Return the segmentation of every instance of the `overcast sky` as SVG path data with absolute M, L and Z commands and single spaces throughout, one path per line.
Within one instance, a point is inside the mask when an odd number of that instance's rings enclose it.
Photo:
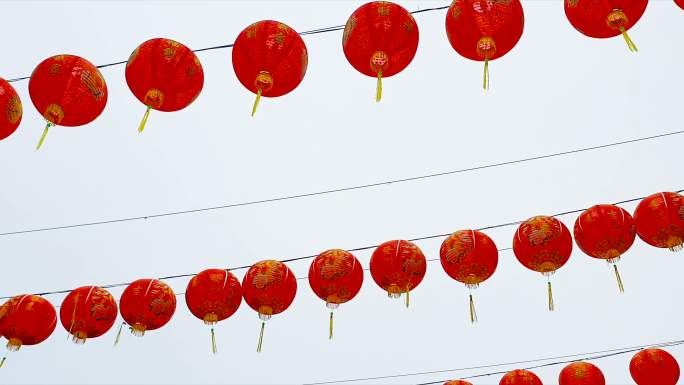
M 621 38 L 597 40 L 580 35 L 566 20 L 561 0 L 524 0 L 525 32 L 516 48 L 491 64 L 491 91 L 481 90 L 482 63 L 464 60 L 449 46 L 444 29 L 445 10 L 419 14 L 420 42 L 414 62 L 399 75 L 385 80 L 382 103 L 375 103 L 375 81 L 358 73 L 345 59 L 341 45 L 342 31 L 304 37 L 310 57 L 306 77 L 295 91 L 281 98 L 263 100 L 255 117 L 250 117 L 253 96 L 235 78 L 228 49 L 198 53 L 206 74 L 203 92 L 188 109 L 172 113 L 152 112 L 142 136 L 136 130 L 144 109 L 125 84 L 123 65 L 102 69 L 110 93 L 107 108 L 95 122 L 80 128 L 53 128 L 39 153 L 33 150 L 45 124 L 30 102 L 26 81 L 14 83 L 25 106 L 20 130 L 0 144 L 1 205 L 0 232 L 159 213 L 297 194 L 488 164 L 668 132 L 682 129 L 684 12 L 670 0 L 651 1 L 645 15 L 630 32 L 640 52 L 632 55 Z M 208 328 L 190 314 L 181 296 L 172 322 L 140 339 L 126 333 L 117 348 L 112 347 L 116 329 L 81 346 L 72 344 L 60 324 L 48 341 L 11 355 L 0 373 L 1 383 L 299 383 L 457 368 L 577 353 L 681 339 L 684 255 L 652 248 L 637 240 L 620 264 L 626 291 L 620 295 L 608 264 L 585 256 L 576 246 L 569 262 L 553 278 L 556 312 L 547 311 L 545 278 L 520 266 L 510 250 L 501 252 L 498 271 L 474 293 L 480 323 L 470 326 L 465 288 L 444 274 L 439 262 L 429 262 L 425 281 L 411 293 L 411 308 L 388 298 L 367 273 L 359 296 L 336 312 L 335 340 L 327 341 L 327 309 L 302 279 L 293 306 L 267 323 L 263 352 L 256 354 L 259 318 L 246 304 L 217 328 L 219 355 L 212 356 Z M 675 136 L 610 149 L 358 191 L 142 221 L 1 237 L 1 296 L 119 282 L 249 264 L 265 258 L 281 259 L 309 255 L 331 248 L 350 248 L 497 224 L 684 188 L 682 173 L 682 137 Z M 261 19 L 276 19 L 300 31 L 343 24 L 362 1 L 64 2 L 5 1 L 1 3 L 3 47 L 0 76 L 10 78 L 29 75 L 37 63 L 54 54 L 79 54 L 97 65 L 126 59 L 137 45 L 152 37 L 169 37 L 196 49 L 231 43 L 244 27 Z M 630 354 L 596 361 L 610 384 L 632 384 L 628 369 Z M 365 382 L 411 384 L 477 374 L 481 369 Z M 501 249 L 510 247 L 515 227 L 487 231 Z M 418 243 L 428 258 L 437 258 L 442 238 Z M 546 385 L 556 383 L 561 366 L 536 370 Z M 401 1 L 409 10 L 445 5 L 446 1 Z M 310 261 L 289 263 L 298 277 L 306 277 Z M 168 281 L 176 292 L 184 292 L 187 278 Z M 499 375 L 474 381 L 474 385 L 499 383 Z M 571 229 L 577 215 L 565 215 L 559 218 Z M 355 254 L 367 266 L 371 251 Z M 684 359 L 684 350 L 677 346 L 668 351 Z M 63 295 L 47 297 L 58 306 Z M 111 290 L 118 299 L 123 288 Z M 631 213 L 637 204 L 623 205 Z

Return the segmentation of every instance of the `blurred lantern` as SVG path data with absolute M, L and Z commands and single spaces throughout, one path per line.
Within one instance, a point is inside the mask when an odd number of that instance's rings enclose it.
M 392 76 L 400 72 L 410 64 L 416 54 L 419 38 L 418 27 L 412 15 L 404 8 L 394 3 L 383 1 L 376 1 L 362 5 L 349 17 L 344 30 L 342 43 L 345 56 L 351 65 L 358 71 L 365 75 L 377 78 L 376 101 L 380 102 L 382 94 L 382 78 Z
M 91 122 L 101 114 L 105 107 L 108 95 L 105 81 L 100 72 L 95 66 L 85 59 L 72 55 L 58 55 L 49 58 L 40 63 L 34 70 L 29 80 L 29 94 L 36 109 L 47 120 L 47 124 L 36 148 L 37 151 L 42 145 L 50 127 L 54 125 L 67 126 L 71 127 L 84 125 Z
M 186 304 L 194 316 L 204 321 L 205 324 L 211 326 L 211 332 L 212 348 L 213 354 L 217 352 L 214 328 L 217 322 L 224 320 L 234 314 L 240 306 L 242 299 L 242 291 L 240 283 L 233 273 L 222 269 L 208 269 L 199 273 L 192 278 L 188 284 L 185 294 Z
M 84 286 L 71 291 L 64 299 L 60 308 L 60 318 L 62 325 L 72 337 L 74 342 L 82 344 L 86 342 L 86 339 L 98 337 L 106 333 L 115 323 L 118 311 L 118 307 L 112 295 L 106 290 L 96 286 Z
M 406 306 L 408 309 L 409 303 L 409 292 L 418 286 L 425 276 L 426 270 L 426 260 L 421 250 L 413 242 L 402 240 L 393 240 L 384 243 L 377 247 L 373 253 L 370 260 L 370 271 L 373 278 L 377 285 L 387 292 L 389 297 L 394 298 L 399 298 L 403 292 L 406 294 Z
M 454 49 L 463 57 L 477 61 L 484 61 L 484 70 L 483 89 L 489 89 L 489 74 L 488 67 L 489 61 L 499 58 L 511 50 L 517 43 L 522 35 L 524 27 L 524 15 L 520 0 L 496 1 L 466 0 L 454 0 L 447 12 L 446 19 L 446 30 L 449 41 Z
M 587 362 L 574 362 L 563 368 L 559 375 L 559 385 L 604 385 L 606 384 L 604 375 L 599 368 L 592 364 Z
M 566 226 L 556 218 L 547 216 L 535 216 L 522 223 L 517 230 L 513 240 L 513 251 L 519 262 L 529 269 L 541 273 L 547 277 L 548 297 L 549 310 L 554 310 L 554 306 L 550 276 L 567 262 L 572 252 L 572 238 Z
M 526 370 L 522 369 L 518 369 L 509 372 L 502 377 L 498 385 L 544 385 L 538 377 L 533 372 Z
M 634 381 L 639 385 L 673 385 L 677 384 L 680 374 L 680 369 L 676 360 L 672 355 L 665 351 L 660 349 L 645 349 L 635 354 L 631 360 L 629 367 L 630 373 Z
M 625 210 L 617 206 L 603 204 L 593 206 L 580 214 L 575 223 L 574 228 L 575 242 L 584 253 L 594 258 L 605 260 L 613 266 L 620 292 L 625 292 L 617 265 L 621 255 L 625 253 L 632 245 L 636 236 L 636 225 L 631 215 Z
M 680 8 L 684 9 L 684 0 L 674 0 L 675 4 L 677 4 Z
M 253 309 L 258 312 L 259 317 L 262 321 L 261 326 L 259 340 L 257 347 L 257 352 L 261 352 L 265 322 L 273 315 L 281 313 L 289 307 L 295 298 L 297 287 L 296 279 L 293 273 L 284 263 L 274 260 L 263 260 L 252 265 L 245 275 L 242 282 L 243 294 L 246 303 Z
M 338 249 L 331 249 L 319 254 L 313 261 L 310 266 L 308 277 L 311 288 L 318 297 L 326 302 L 326 306 L 330 309 L 329 340 L 333 338 L 333 310 L 337 308 L 340 304 L 347 302 L 356 296 L 360 290 L 363 280 L 363 269 L 359 261 L 350 253 L 346 251 Z
M 252 24 L 246 28 L 238 35 L 232 50 L 232 59 L 233 67 L 237 77 L 244 87 L 257 95 L 252 110 L 252 116 L 254 116 L 261 97 L 277 97 L 287 94 L 296 88 L 302 81 L 306 72 L 308 61 L 307 49 L 302 39 L 297 32 L 285 24 L 280 22 L 269 20 L 264 20 Z
M 635 25 L 643 14 L 649 1 L 647 0 L 565 0 L 565 13 L 572 26 L 584 35 L 595 38 L 609 38 L 622 34 L 631 52 L 638 52 L 637 48 L 627 33 L 630 28 Z
M 443 269 L 450 277 L 466 285 L 469 290 L 475 289 L 493 274 L 498 264 L 498 250 L 491 238 L 478 230 L 462 230 L 454 233 L 444 240 L 440 249 L 440 258 Z M 474 305 L 472 291 L 469 296 L 471 322 L 475 322 L 477 318 Z
M 17 130 L 22 118 L 22 103 L 16 91 L 11 84 L 0 77 L 0 140 L 7 138 L 9 136 Z
M 662 192 L 654 194 L 643 199 L 637 207 L 634 213 L 634 217 L 637 229 L 637 233 L 643 241 L 653 246 L 661 248 L 668 248 L 672 251 L 678 251 L 682 250 L 684 242 L 684 196 L 673 192 Z
M 181 110 L 191 104 L 199 95 L 203 87 L 204 77 L 202 66 L 194 52 L 184 45 L 173 40 L 161 38 L 154 38 L 146 41 L 136 48 L 130 56 L 126 65 L 125 75 L 128 86 L 137 99 L 147 107 L 146 111 L 138 129 L 139 134 L 143 132 L 151 109 L 166 112 Z
M 444 383 L 444 385 L 472 385 L 472 383 L 462 380 L 452 380 Z
M 52 304 L 43 298 L 35 295 L 20 295 L 12 298 L 0 307 L 1 335 L 8 339 L 7 348 L 10 352 L 19 350 L 22 345 L 35 345 L 45 340 L 51 335 L 55 328 L 57 321 L 56 312 Z M 6 355 L 0 362 L 0 368 L 5 363 Z
M 139 279 L 130 284 L 124 291 L 121 296 L 119 305 L 121 314 L 125 322 L 130 326 L 131 334 L 142 337 L 146 331 L 159 329 L 170 321 L 176 309 L 176 296 L 172 289 L 164 283 L 155 279 Z M 120 328 L 115 344 L 118 342 L 122 328 Z

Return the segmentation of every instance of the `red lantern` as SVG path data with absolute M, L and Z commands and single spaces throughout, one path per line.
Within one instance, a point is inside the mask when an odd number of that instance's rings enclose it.
M 16 91 L 11 84 L 0 77 L 0 140 L 7 138 L 9 136 L 16 131 L 21 121 L 22 115 L 22 103 Z
M 631 215 L 625 210 L 617 206 L 604 204 L 594 206 L 584 211 L 577 219 L 574 226 L 574 232 L 575 242 L 584 253 L 594 258 L 605 260 L 613 266 L 620 292 L 624 292 L 623 284 L 618 270 L 617 263 L 622 255 L 631 247 L 636 236 L 636 225 Z
M 98 337 L 106 333 L 115 323 L 118 311 L 118 307 L 112 295 L 106 290 L 96 286 L 84 286 L 71 291 L 64 299 L 60 308 L 60 318 L 62 325 L 72 337 L 73 341 L 81 344 L 85 343 L 87 338 L 93 338 Z
M 202 66 L 194 52 L 184 45 L 173 40 L 161 38 L 154 38 L 146 41 L 136 48 L 130 56 L 127 63 L 125 72 L 127 84 L 132 92 L 147 108 L 138 130 L 139 134 L 143 132 L 147 120 L 151 109 L 167 112 L 180 110 L 191 104 L 199 95 L 203 87 L 204 77 Z
M 605 385 L 606 383 L 604 375 L 599 368 L 592 364 L 587 362 L 574 362 L 563 368 L 559 375 L 559 385 Z
M 662 192 L 651 195 L 645 198 L 640 202 L 635 211 L 634 216 L 639 237 L 645 242 L 653 246 L 661 248 L 668 248 L 672 251 L 681 251 L 684 247 L 684 196 L 673 192 Z
M 498 249 L 489 236 L 477 230 L 462 230 L 454 233 L 444 240 L 440 249 L 440 261 L 445 272 L 453 279 L 465 284 L 471 290 L 476 288 L 493 274 L 498 264 Z M 477 320 L 472 293 L 469 295 L 471 323 Z
M 372 77 L 377 77 L 376 101 L 380 102 L 382 94 L 382 78 L 392 76 L 400 72 L 410 64 L 416 54 L 419 38 L 418 27 L 412 15 L 404 8 L 394 3 L 383 1 L 374 1 L 363 5 L 353 12 L 347 22 L 344 30 L 342 43 L 345 56 L 351 65 L 358 71 L 365 75 Z
M 234 274 L 226 270 L 220 269 L 209 269 L 201 272 L 194 276 L 188 284 L 185 294 L 186 304 L 194 316 L 204 321 L 205 324 L 211 326 L 212 352 L 217 353 L 214 329 L 214 325 L 218 322 L 226 319 L 235 313 L 241 304 L 242 298 L 242 291 L 240 283 Z
M 503 376 L 498 385 L 544 385 L 539 378 L 533 372 L 526 370 L 522 369 L 518 369 L 509 372 Z
M 681 8 L 684 10 L 684 0 L 674 0 L 675 4 L 676 4 Z
M 346 251 L 338 249 L 333 249 L 325 251 L 317 256 L 313 261 L 310 266 L 308 277 L 311 288 L 318 297 L 326 302 L 326 306 L 330 309 L 330 316 L 329 339 L 333 338 L 333 310 L 337 308 L 340 304 L 347 302 L 356 296 L 360 290 L 363 280 L 363 269 L 359 261 L 350 253 Z
M 120 299 L 120 312 L 125 322 L 130 326 L 131 334 L 142 337 L 146 331 L 159 329 L 170 321 L 175 311 L 176 305 L 176 297 L 172 289 L 164 283 L 155 279 L 139 279 L 130 284 L 123 292 Z M 117 342 L 119 338 L 117 335 Z
M 56 312 L 52 304 L 43 298 L 35 295 L 20 295 L 12 298 L 0 307 L 1 335 L 8 339 L 7 348 L 10 351 L 18 351 L 22 345 L 35 345 L 45 340 L 51 335 L 55 328 L 57 320 Z M 6 356 L 0 362 L 0 368 L 5 363 Z
M 489 78 L 488 65 L 490 60 L 494 60 L 506 54 L 516 45 L 522 35 L 524 27 L 524 16 L 522 6 L 519 0 L 497 1 L 465 0 L 454 0 L 446 14 L 446 30 L 449 41 L 454 49 L 463 57 L 477 61 L 484 61 L 484 72 L 483 89 L 489 89 Z
M 263 335 L 265 323 L 273 315 L 281 313 L 288 308 L 295 298 L 297 287 L 296 279 L 293 273 L 284 263 L 274 260 L 263 260 L 252 265 L 245 275 L 242 283 L 244 299 L 251 308 L 258 312 L 259 317 L 262 321 L 257 351 L 260 352 L 262 347 Z
M 444 385 L 472 385 L 472 383 L 462 380 L 452 380 L 444 383 Z
M 29 81 L 29 91 L 31 99 L 36 109 L 48 122 L 36 149 L 41 147 L 51 126 L 56 125 L 72 127 L 84 125 L 91 122 L 101 114 L 105 107 L 108 95 L 105 81 L 100 72 L 95 66 L 85 59 L 72 55 L 58 55 L 49 58 L 40 63 L 34 70 Z
M 239 80 L 245 88 L 256 94 L 256 98 L 252 110 L 252 116 L 254 116 L 261 97 L 277 97 L 287 94 L 296 88 L 304 78 L 308 63 L 308 54 L 304 42 L 297 32 L 285 24 L 280 22 L 269 20 L 264 20 L 252 24 L 246 28 L 238 35 L 232 50 L 232 58 L 233 68 Z
M 584 35 L 595 38 L 609 38 L 622 34 L 631 52 L 638 52 L 637 47 L 626 32 L 641 18 L 648 4 L 648 0 L 565 0 L 565 13 L 572 26 Z
M 631 376 L 638 385 L 673 385 L 677 384 L 680 374 L 680 369 L 676 360 L 672 355 L 665 351 L 660 349 L 645 349 L 635 354 L 631 360 L 629 368 Z
M 394 298 L 399 298 L 403 292 L 406 294 L 406 306 L 408 309 L 409 303 L 409 292 L 418 286 L 425 276 L 426 270 L 426 260 L 421 250 L 413 242 L 402 240 L 393 240 L 384 243 L 377 247 L 373 253 L 370 260 L 370 271 L 373 278 L 377 285 L 387 292 L 389 297 Z
M 513 251 L 519 262 L 529 269 L 541 273 L 549 279 L 547 283 L 549 310 L 554 310 L 553 300 L 550 276 L 567 262 L 572 252 L 572 239 L 566 226 L 556 218 L 545 216 L 535 216 L 522 223 L 517 230 L 513 240 Z

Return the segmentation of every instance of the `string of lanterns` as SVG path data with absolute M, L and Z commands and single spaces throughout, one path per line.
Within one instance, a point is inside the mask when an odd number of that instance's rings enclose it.
M 350 64 L 360 73 L 377 79 L 376 101 L 381 101 L 382 79 L 398 74 L 410 64 L 417 50 L 419 37 L 418 26 L 411 13 L 399 5 L 384 1 L 374 1 L 361 6 L 348 18 L 342 38 L 343 51 Z M 307 49 L 301 37 L 294 29 L 279 21 L 265 20 L 251 24 L 239 34 L 233 46 L 232 61 L 235 73 L 241 84 L 256 95 L 252 111 L 253 116 L 262 97 L 274 98 L 285 95 L 294 90 L 304 78 L 308 63 Z M 29 93 L 34 106 L 47 122 L 36 148 L 41 148 L 50 128 L 54 126 L 76 127 L 88 124 L 97 118 L 105 108 L 108 95 L 105 79 L 92 63 L 78 56 L 62 54 L 47 58 L 34 69 L 29 82 Z M 131 91 L 147 109 L 137 131 L 143 132 L 151 110 L 168 112 L 181 110 L 191 104 L 200 94 L 204 81 L 202 66 L 195 53 L 181 43 L 168 39 L 157 38 L 146 41 L 134 50 L 126 63 L 126 81 Z M 489 88 L 489 63 L 511 51 L 520 39 L 524 28 L 524 14 L 520 0 L 485 1 L 479 0 L 454 0 L 447 11 L 445 25 L 448 40 L 456 52 L 467 59 L 484 62 L 483 88 Z M 638 21 L 645 11 L 649 0 L 564 0 L 564 9 L 570 24 L 581 33 L 592 38 L 608 38 L 622 35 L 631 51 L 637 52 L 637 47 L 627 33 Z M 22 120 L 22 104 L 16 91 L 5 79 L 0 78 L 0 141 L 15 132 Z M 676 4 L 683 8 L 682 0 L 675 0 Z

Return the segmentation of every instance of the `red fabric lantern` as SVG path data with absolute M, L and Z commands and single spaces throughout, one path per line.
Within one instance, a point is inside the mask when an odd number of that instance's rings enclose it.
M 675 4 L 676 4 L 681 8 L 684 10 L 684 0 L 674 0 Z
M 126 65 L 125 75 L 128 86 L 132 92 L 147 108 L 138 130 L 139 134 L 143 131 L 151 109 L 167 112 L 176 111 L 184 108 L 191 104 L 199 95 L 203 87 L 204 77 L 202 66 L 197 56 L 186 46 L 173 40 L 161 38 L 154 38 L 146 41 L 136 48 L 130 56 Z
M 677 384 L 680 374 L 680 369 L 676 360 L 672 355 L 665 351 L 660 349 L 645 349 L 635 354 L 631 360 L 629 367 L 631 376 L 638 385 L 673 385 Z
M 64 299 L 60 308 L 60 319 L 62 325 L 72 337 L 73 341 L 80 344 L 85 343 L 87 338 L 93 338 L 98 337 L 104 334 L 112 327 L 116 320 L 118 312 L 118 307 L 115 300 L 111 294 L 106 290 L 96 286 L 84 286 L 71 291 Z
M 465 284 L 471 290 L 476 288 L 493 274 L 498 264 L 498 250 L 491 238 L 478 230 L 462 230 L 454 233 L 444 240 L 440 249 L 440 261 L 445 272 L 453 279 Z M 471 323 L 477 320 L 472 293 L 469 295 Z
M 485 90 L 489 87 L 489 78 L 488 65 L 490 60 L 494 60 L 506 54 L 516 45 L 522 35 L 524 27 L 524 14 L 520 0 L 496 1 L 468 0 L 454 0 L 446 14 L 446 30 L 449 41 L 454 49 L 463 57 L 477 61 L 484 61 L 484 77 L 483 86 Z
M 539 378 L 533 372 L 526 370 L 522 369 L 518 369 L 509 372 L 503 376 L 498 385 L 544 385 Z
M 409 292 L 418 286 L 425 276 L 426 270 L 426 260 L 421 250 L 413 242 L 402 240 L 393 240 L 384 243 L 377 247 L 373 253 L 370 260 L 370 271 L 373 278 L 377 285 L 387 292 L 389 297 L 394 298 L 399 298 L 403 292 L 406 294 L 406 307 L 409 307 Z
M 72 127 L 84 125 L 93 121 L 101 114 L 105 107 L 108 95 L 106 84 L 99 70 L 87 60 L 73 55 L 58 55 L 49 58 L 40 63 L 34 70 L 29 81 L 29 94 L 36 109 L 48 122 L 36 149 L 41 147 L 51 126 L 56 125 Z
M 593 364 L 586 362 L 574 362 L 563 368 L 559 375 L 559 385 L 605 385 L 606 383 L 605 378 L 601 370 Z
M 142 337 L 146 331 L 159 329 L 170 321 L 176 309 L 176 297 L 172 289 L 164 283 L 155 279 L 139 279 L 130 284 L 123 292 L 120 299 L 120 312 L 125 322 L 130 326 L 131 334 Z
M 473 385 L 470 382 L 462 380 L 452 380 L 444 383 L 444 385 Z
M 0 307 L 1 335 L 8 339 L 7 348 L 10 351 L 16 351 L 20 349 L 22 345 L 35 345 L 45 340 L 51 335 L 55 328 L 57 320 L 56 312 L 52 304 L 43 298 L 35 295 L 20 295 L 12 298 Z M 5 358 L 0 361 L 0 368 L 4 364 Z
M 519 262 L 529 269 L 544 274 L 549 280 L 551 275 L 568 261 L 572 251 L 572 238 L 567 228 L 562 222 L 555 218 L 547 216 L 535 216 L 522 223 L 517 230 L 513 240 L 513 251 Z M 551 282 L 547 281 L 549 310 L 554 310 Z
M 311 264 L 308 275 L 309 283 L 312 289 L 317 296 L 326 302 L 326 306 L 330 309 L 330 316 L 329 339 L 333 338 L 333 310 L 337 308 L 340 304 L 347 302 L 356 296 L 361 288 L 363 280 L 363 269 L 360 262 L 350 253 L 346 251 L 338 249 L 333 249 L 325 251 L 317 256 Z
M 609 38 L 622 34 L 631 52 L 638 52 L 637 48 L 627 33 L 630 28 L 635 25 L 643 14 L 648 4 L 648 0 L 565 0 L 565 13 L 572 26 L 584 35 L 595 38 Z
M 186 304 L 194 316 L 204 321 L 204 323 L 211 326 L 212 352 L 217 353 L 214 329 L 214 325 L 218 322 L 226 319 L 235 313 L 241 304 L 242 298 L 242 291 L 240 283 L 233 273 L 222 269 L 208 269 L 199 273 L 192 278 L 188 284 L 185 294 Z
M 661 248 L 668 248 L 672 251 L 680 251 L 684 246 L 684 196 L 673 192 L 662 192 L 651 195 L 645 198 L 640 202 L 635 211 L 634 216 L 639 237 L 645 242 L 653 246 Z
M 625 210 L 617 206 L 604 204 L 594 206 L 584 211 L 577 219 L 574 226 L 574 232 L 575 242 L 584 253 L 594 258 L 603 259 L 613 265 L 620 292 L 624 291 L 623 283 L 618 270 L 617 263 L 622 255 L 631 247 L 636 236 L 636 225 L 631 215 Z
M 274 260 L 263 260 L 252 265 L 245 275 L 242 282 L 243 294 L 246 303 L 253 309 L 258 312 L 259 317 L 262 321 L 260 334 L 257 348 L 257 352 L 261 352 L 265 322 L 273 315 L 281 313 L 288 308 L 295 298 L 297 287 L 296 278 L 292 272 L 284 263 Z
M 252 116 L 254 116 L 261 97 L 277 97 L 287 94 L 296 88 L 304 78 L 308 63 L 308 54 L 304 42 L 297 32 L 283 23 L 271 20 L 264 20 L 252 24 L 246 28 L 238 35 L 232 50 L 232 58 L 233 68 L 239 80 L 245 88 L 256 94 L 256 98 L 252 110 Z
M 358 71 L 365 75 L 372 77 L 377 77 L 376 101 L 380 101 L 382 94 L 382 78 L 392 76 L 400 72 L 410 64 L 416 54 L 419 38 L 419 32 L 418 27 L 412 15 L 404 8 L 394 3 L 383 1 L 374 1 L 363 5 L 353 12 L 347 22 L 344 30 L 342 43 L 345 56 L 351 65 Z
M 9 136 L 17 130 L 22 118 L 22 103 L 16 91 L 10 83 L 0 77 L 0 140 L 7 138 Z

